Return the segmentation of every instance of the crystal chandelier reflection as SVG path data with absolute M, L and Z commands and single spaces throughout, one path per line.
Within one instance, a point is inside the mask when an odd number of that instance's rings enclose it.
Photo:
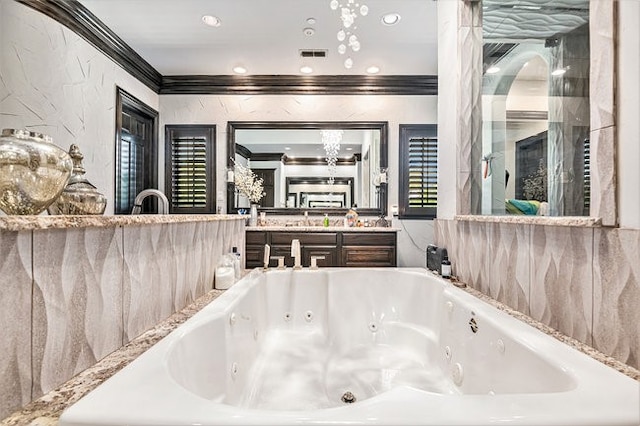
M 345 55 L 349 49 L 354 52 L 359 52 L 361 45 L 356 33 L 357 27 L 355 22 L 358 16 L 367 16 L 369 9 L 367 5 L 360 3 L 355 0 L 331 0 L 330 7 L 333 10 L 339 10 L 343 28 L 338 31 L 337 38 L 340 43 L 338 47 L 338 51 L 341 55 Z M 344 62 L 344 68 L 351 69 L 353 65 L 353 59 L 348 55 Z
M 344 131 L 342 130 L 322 130 L 321 133 L 323 145 L 326 155 L 326 160 L 328 167 L 329 181 L 327 182 L 333 186 L 335 180 L 337 160 Z

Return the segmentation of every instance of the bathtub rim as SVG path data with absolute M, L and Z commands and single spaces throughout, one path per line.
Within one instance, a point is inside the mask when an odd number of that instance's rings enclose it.
M 509 401 L 503 401 L 503 399 L 511 400 L 510 395 L 501 394 L 496 396 L 486 395 L 461 395 L 451 396 L 440 394 L 432 394 L 428 392 L 414 389 L 404 388 L 395 389 L 362 401 L 349 407 L 337 407 L 318 410 L 307 411 L 283 411 L 238 409 L 238 407 L 228 405 L 220 403 L 215 403 L 216 407 L 220 409 L 221 413 L 232 417 L 238 415 L 238 411 L 245 412 L 251 411 L 249 416 L 242 417 L 242 421 L 235 424 L 248 424 L 246 421 L 257 418 L 273 419 L 273 423 L 253 423 L 256 424 L 284 424 L 282 421 L 292 422 L 290 424 L 296 423 L 302 418 L 311 413 L 317 415 L 329 424 L 335 421 L 334 416 L 344 414 L 345 411 L 357 408 L 363 408 L 363 410 L 355 410 L 354 413 L 362 414 L 375 408 L 373 406 L 382 402 L 405 398 L 408 395 L 416 396 L 422 394 L 429 394 L 430 398 L 438 400 L 438 405 L 448 406 L 452 404 L 446 401 L 447 398 L 462 398 L 468 401 L 479 401 L 479 403 L 495 408 L 491 403 L 495 403 L 501 407 Z M 227 303 L 212 303 L 208 305 L 177 329 L 172 332 L 161 341 L 135 360 L 127 367 L 121 371 L 129 371 L 133 368 L 139 369 L 136 365 L 140 364 L 139 360 L 144 358 L 144 362 L 152 359 L 161 360 L 163 352 L 167 343 L 177 338 L 183 333 L 189 332 L 186 326 L 192 327 L 202 321 L 206 321 L 211 313 L 219 311 L 219 315 L 224 315 L 227 311 L 230 302 L 234 301 L 237 295 L 249 290 L 251 286 L 240 287 L 234 286 L 215 300 Z M 448 290 L 454 294 L 463 298 L 467 298 L 474 303 L 482 302 L 481 305 L 484 309 L 491 308 L 498 311 L 501 310 L 463 290 L 451 286 L 447 286 L 448 281 L 444 281 L 437 277 L 431 277 L 441 281 L 441 285 L 444 285 L 444 291 Z M 65 411 L 60 419 L 60 424 L 82 424 L 80 423 L 74 423 L 74 418 L 78 419 L 82 417 L 81 407 L 77 408 L 80 402 Z M 552 336 L 544 335 L 541 331 L 534 328 L 541 338 L 548 338 L 565 348 L 568 346 L 577 354 L 589 363 L 593 362 L 601 368 L 606 368 L 607 366 L 596 360 L 589 357 L 583 353 L 561 342 L 557 342 Z M 522 398 L 539 407 L 543 407 L 544 398 L 548 394 L 516 394 L 515 398 Z M 150 368 L 147 366 L 134 375 L 141 379 L 150 375 L 154 376 L 160 373 L 157 368 Z M 426 269 L 420 268 L 367 268 L 370 269 L 382 269 L 389 270 L 393 269 L 401 271 L 425 274 Z M 523 322 L 505 312 L 500 313 L 510 321 L 514 321 L 514 323 L 526 328 L 532 326 Z M 186 399 L 201 399 L 203 404 L 211 404 L 211 401 L 202 399 L 184 389 L 179 386 L 180 390 L 192 397 Z M 104 383 L 124 381 L 126 385 L 130 380 L 119 379 L 122 375 L 118 373 Z M 562 396 L 575 395 L 571 392 L 562 392 L 558 395 L 562 401 L 568 399 Z M 254 270 L 247 276 L 251 278 L 257 277 L 263 272 Z M 160 415 L 157 419 L 171 418 L 171 413 L 167 412 Z M 190 400 L 189 404 L 194 404 L 193 408 L 197 413 L 198 407 L 197 401 Z M 228 421 L 233 418 L 226 418 L 222 423 L 208 423 L 211 424 L 233 424 Z M 184 397 L 184 395 L 178 395 L 182 392 L 174 392 L 171 396 L 180 397 Z M 171 398 L 165 400 L 167 407 L 171 407 Z M 105 416 L 111 415 L 111 408 L 105 412 Z M 338 270 L 342 268 L 324 268 L 328 271 L 333 269 Z M 392 417 L 391 422 L 398 422 L 396 418 Z M 513 424 L 539 424 L 537 423 L 516 423 Z M 156 415 L 159 413 L 149 413 L 150 416 Z M 163 381 L 167 378 L 161 373 Z M 621 374 L 619 371 L 609 368 L 617 373 Z M 253 286 L 258 282 L 254 281 Z M 100 386 L 97 390 L 105 386 Z M 574 399 L 569 396 L 569 400 Z M 387 417 L 386 421 L 391 420 Z M 215 308 L 211 307 L 215 304 Z M 611 402 L 615 402 L 614 398 Z M 84 398 L 89 398 L 89 395 Z

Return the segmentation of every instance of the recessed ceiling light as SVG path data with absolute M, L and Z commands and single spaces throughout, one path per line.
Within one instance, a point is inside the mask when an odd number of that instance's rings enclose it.
M 315 30 L 314 29 L 310 27 L 307 27 L 303 29 L 303 33 L 304 35 L 309 37 L 314 35 L 315 34 Z
M 500 68 L 494 65 L 490 67 L 486 70 L 487 75 L 488 74 L 494 74 L 499 72 L 500 70 Z
M 233 68 L 233 71 L 237 74 L 243 74 L 247 73 L 247 69 L 245 67 L 241 66 L 237 66 Z
M 221 21 L 218 17 L 210 15 L 203 15 L 202 18 L 203 23 L 209 26 L 215 27 L 219 27 L 221 25 Z
M 381 21 L 383 24 L 389 26 L 397 24 L 400 21 L 401 17 L 398 13 L 389 13 L 382 16 Z
M 284 148 L 284 149 L 288 151 L 289 150 L 291 150 L 291 148 L 287 146 Z
M 366 71 L 367 73 L 372 74 L 377 74 L 380 70 L 380 68 L 376 66 L 371 66 L 366 69 Z
M 313 69 L 309 66 L 303 66 L 300 68 L 300 72 L 304 74 L 309 74 L 313 72 Z
M 306 19 L 307 24 L 312 25 L 316 24 L 316 19 L 312 17 L 310 17 Z

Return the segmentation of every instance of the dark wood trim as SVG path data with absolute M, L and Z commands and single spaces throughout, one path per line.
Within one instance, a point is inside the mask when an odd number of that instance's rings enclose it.
M 211 214 L 216 213 L 216 173 L 217 169 L 216 164 L 216 124 L 177 124 L 175 125 L 165 124 L 165 194 L 169 200 L 170 214 Z M 173 177 L 172 150 L 172 134 L 180 137 L 188 137 L 196 135 L 201 135 L 206 138 L 209 144 L 206 153 L 206 171 L 207 175 L 206 204 L 205 208 L 175 208 L 172 201 L 173 195 L 172 181 Z
M 271 122 L 265 121 L 227 121 L 227 167 L 231 169 L 234 167 L 234 154 L 236 149 L 235 136 L 235 130 L 240 129 L 354 129 L 376 129 L 380 131 L 380 169 L 388 169 L 388 129 L 389 125 L 387 121 L 275 121 Z M 388 193 L 386 183 L 381 183 L 379 189 L 379 208 L 359 208 L 358 213 L 365 215 L 375 215 L 384 216 L 387 212 Z M 294 208 L 260 208 L 270 214 L 283 215 L 301 214 L 306 209 Z M 227 182 L 227 213 L 238 211 L 233 204 L 235 199 L 235 186 L 233 182 Z M 313 209 L 313 214 L 329 214 L 333 215 L 340 214 L 344 215 L 348 209 L 318 209 Z
M 237 146 L 236 144 L 236 152 L 240 155 L 246 159 L 250 159 L 252 156 L 252 152 L 247 148 L 243 145 L 238 144 Z
M 162 81 L 162 75 L 117 35 L 77 0 L 15 0 L 18 2 L 38 11 L 55 20 L 73 31 L 118 64 L 126 71 L 157 93 L 159 92 Z
M 115 120 L 115 159 L 114 164 L 119 165 L 122 130 L 122 116 L 123 108 L 126 107 L 152 120 L 152 150 L 148 159 L 149 163 L 149 167 L 145 167 L 145 180 L 147 188 L 157 188 L 158 184 L 158 146 L 159 116 L 158 112 L 124 90 L 116 85 Z M 114 178 L 114 203 L 121 188 L 118 173 L 117 169 Z M 126 214 L 126 212 L 120 212 L 117 205 L 113 205 L 115 214 Z
M 180 76 L 163 76 L 159 94 L 223 94 L 227 95 L 240 94 L 307 94 L 342 95 L 437 95 L 438 89 L 438 80 L 436 75 L 406 75 L 384 76 L 349 75 L 323 75 L 317 76 L 273 75 L 236 76 L 230 75 L 184 75 Z
M 299 165 L 304 166 L 323 165 L 327 164 L 326 158 L 316 158 L 300 157 L 290 158 L 285 155 L 282 159 L 283 164 L 288 165 Z M 352 166 L 356 164 L 356 160 L 355 156 L 348 158 L 338 158 L 336 162 L 336 166 Z
M 253 161 L 282 161 L 284 153 L 252 153 L 250 159 Z

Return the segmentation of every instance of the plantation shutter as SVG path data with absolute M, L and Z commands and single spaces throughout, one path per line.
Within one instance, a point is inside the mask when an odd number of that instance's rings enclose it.
M 167 191 L 170 202 L 170 209 L 172 213 L 214 213 L 213 189 L 215 184 L 214 179 L 213 142 L 214 130 L 209 126 L 167 126 L 167 160 L 171 159 L 167 165 L 168 177 L 166 185 L 171 187 Z
M 401 217 L 435 217 L 437 205 L 437 191 L 438 187 L 437 176 L 437 148 L 438 143 L 434 125 L 401 126 L 401 151 L 403 168 L 401 179 L 401 198 L 400 213 Z
M 590 139 L 588 138 L 584 140 L 583 151 L 583 184 L 584 206 L 584 215 L 590 215 L 590 150 Z

